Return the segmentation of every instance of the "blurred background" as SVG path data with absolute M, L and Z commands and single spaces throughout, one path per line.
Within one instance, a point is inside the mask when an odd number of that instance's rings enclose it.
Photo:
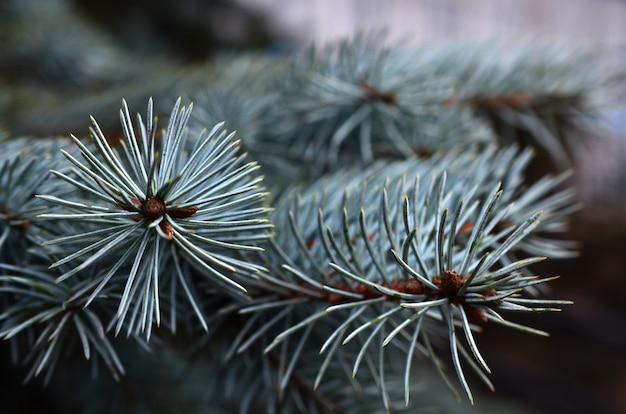
M 143 107 L 147 96 L 166 96 L 171 100 L 198 84 L 207 76 L 206 61 L 238 51 L 255 51 L 271 55 L 290 53 L 312 43 L 320 44 L 364 30 L 385 28 L 389 33 L 389 41 L 404 40 L 412 44 L 439 43 L 460 40 L 490 40 L 552 42 L 590 50 L 611 77 L 611 88 L 598 97 L 604 127 L 575 160 L 575 183 L 585 208 L 573 217 L 571 238 L 580 241 L 580 258 L 547 263 L 538 273 L 563 275 L 553 286 L 553 297 L 574 300 L 575 304 L 561 313 L 528 320 L 531 325 L 551 332 L 551 339 L 537 338 L 501 329 L 489 329 L 478 337 L 492 369 L 497 395 L 480 395 L 474 412 L 480 412 L 492 399 L 513 412 L 558 413 L 626 413 L 626 87 L 626 1 L 622 0 L 314 0 L 163 0 L 156 2 L 149 0 L 3 0 L 0 4 L 0 129 L 5 136 L 85 133 L 89 114 L 114 126 L 121 96 L 125 96 L 131 107 Z M 26 373 L 10 364 L 6 348 L 2 348 L 0 407 L 6 403 L 10 412 L 48 412 L 46 400 L 62 405 L 58 385 L 44 389 L 36 382 L 23 388 L 19 383 Z M 467 407 L 451 405 L 444 412 L 469 412 Z
M 626 3 L 621 0 L 474 0 L 470 2 L 459 0 L 389 0 L 384 2 L 373 0 L 346 0 L 342 1 L 322 0 L 312 2 L 304 0 L 236 0 L 242 6 L 251 8 L 262 14 L 278 32 L 300 42 L 323 42 L 352 34 L 357 31 L 374 27 L 385 27 L 389 30 L 391 39 L 406 39 L 412 42 L 463 40 L 487 40 L 495 38 L 503 38 L 512 40 L 527 39 L 545 39 L 587 45 L 606 55 L 611 62 L 623 62 L 626 45 L 626 27 L 623 20 L 626 10 Z

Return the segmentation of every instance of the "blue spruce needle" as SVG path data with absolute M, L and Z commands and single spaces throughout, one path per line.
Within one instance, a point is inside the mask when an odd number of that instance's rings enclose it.
M 267 218 L 269 211 L 264 202 L 266 193 L 260 184 L 262 180 L 255 162 L 247 162 L 233 133 L 228 134 L 219 123 L 208 132 L 204 131 L 195 139 L 188 139 L 187 123 L 193 106 L 181 107 L 180 98 L 172 110 L 167 128 L 161 132 L 157 128 L 151 99 L 148 104 L 146 124 L 138 114 L 136 129 L 133 124 L 125 100 L 120 115 L 124 138 L 117 147 L 111 145 L 94 119 L 90 131 L 95 144 L 94 150 L 73 136 L 83 160 L 79 160 L 67 152 L 62 152 L 72 165 L 68 172 L 52 171 L 54 175 L 76 187 L 74 200 L 45 194 L 39 197 L 60 206 L 61 211 L 43 214 L 41 218 L 81 223 L 75 233 L 46 242 L 49 247 L 62 246 L 61 259 L 52 264 L 52 268 L 67 264 L 73 265 L 56 280 L 59 284 L 89 266 L 102 266 L 108 270 L 92 284 L 86 308 L 112 279 L 125 278 L 124 288 L 120 295 L 116 335 L 127 321 L 128 335 L 147 332 L 148 339 L 153 322 L 160 324 L 161 286 L 168 285 L 173 291 L 179 283 L 206 331 L 207 327 L 192 280 L 198 274 L 210 279 L 215 288 L 233 296 L 245 296 L 244 280 L 253 276 L 262 268 L 237 257 L 238 252 L 263 250 L 258 244 L 269 237 L 271 226 Z M 174 313 L 177 306 L 173 302 L 171 308 Z

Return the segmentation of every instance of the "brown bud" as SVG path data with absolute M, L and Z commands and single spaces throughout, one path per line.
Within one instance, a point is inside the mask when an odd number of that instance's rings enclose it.
M 471 306 L 466 304 L 463 308 L 468 317 L 470 321 L 478 323 L 487 323 L 488 321 L 487 317 L 483 309 L 476 307 Z
M 154 197 L 150 197 L 143 203 L 142 208 L 145 217 L 149 220 L 154 220 L 164 215 L 166 210 L 165 203 L 161 200 Z
M 446 297 L 454 297 L 463 284 L 464 280 L 456 271 L 452 270 L 447 270 L 443 275 L 441 281 L 441 288 Z
M 168 215 L 173 218 L 178 219 L 182 219 L 187 218 L 191 216 L 196 213 L 199 209 L 196 205 L 191 207 L 184 208 L 178 209 L 174 209 L 167 212 Z
M 424 288 L 422 284 L 416 280 L 414 279 L 410 279 L 406 284 L 405 288 L 405 292 L 411 294 L 420 294 L 424 293 Z
M 159 224 L 160 229 L 167 235 L 167 239 L 170 240 L 172 239 L 173 235 L 173 229 L 171 225 L 165 220 L 162 220 Z

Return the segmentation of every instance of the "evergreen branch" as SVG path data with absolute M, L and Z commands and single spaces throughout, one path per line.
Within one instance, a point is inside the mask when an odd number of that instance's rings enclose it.
M 0 292 L 17 297 L 14 303 L 4 309 L 1 315 L 0 337 L 6 340 L 16 336 L 27 337 L 35 335 L 37 339 L 31 344 L 31 349 L 23 362 L 30 362 L 32 367 L 25 381 L 38 376 L 46 370 L 45 383 L 48 383 L 56 367 L 62 359 L 67 357 L 67 351 L 79 345 L 86 360 L 91 360 L 94 365 L 101 359 L 117 380 L 124 373 L 124 369 L 113 347 L 106 336 L 101 320 L 112 316 L 112 304 L 105 291 L 101 294 L 98 306 L 91 309 L 82 309 L 87 296 L 81 295 L 78 299 L 74 299 L 75 294 L 89 284 L 91 276 L 83 279 L 75 279 L 69 284 L 55 284 L 55 270 L 48 270 L 43 264 L 31 264 L 27 269 L 3 263 L 2 269 L 5 273 L 0 278 L 2 285 Z M 41 258 L 35 262 L 41 263 Z
M 190 73 L 169 88 L 200 83 L 207 88 L 190 94 L 202 108 L 183 107 L 180 98 L 173 106 L 166 129 L 159 131 L 150 98 L 146 117 L 133 122 L 125 100 L 119 113 L 122 135 L 111 135 L 107 120 L 91 118 L 92 146 L 73 136 L 73 151 L 60 140 L 33 146 L 30 139 L 0 140 L 0 269 L 0 337 L 31 350 L 23 360 L 31 366 L 27 379 L 45 374 L 46 382 L 66 355 L 76 350 L 87 360 L 102 359 L 116 378 L 125 371 L 106 332 L 150 339 L 153 327 L 167 324 L 173 333 L 181 321 L 190 333 L 205 331 L 191 348 L 202 349 L 205 366 L 201 411 L 358 413 L 405 411 L 419 387 L 412 368 L 419 356 L 427 358 L 457 398 L 456 381 L 472 403 L 471 370 L 491 390 L 490 369 L 476 334 L 489 321 L 543 337 L 549 333 L 505 319 L 506 314 L 557 312 L 570 301 L 538 298 L 542 286 L 558 278 L 536 276 L 528 268 L 545 259 L 575 256 L 576 244 L 560 238 L 568 228 L 568 216 L 579 208 L 573 189 L 563 189 L 570 172 L 530 180 L 534 151 L 498 147 L 492 142 L 532 145 L 541 157 L 550 156 L 560 169 L 571 161 L 572 130 L 589 128 L 591 94 L 603 84 L 590 61 L 572 60 L 559 50 L 528 48 L 512 52 L 493 45 L 409 48 L 402 44 L 387 46 L 383 35 L 363 35 L 282 60 L 255 57 L 221 60 L 209 69 Z M 31 110 L 46 128 L 56 128 L 75 116 L 76 108 L 90 101 L 82 98 L 57 110 Z M 262 182 L 271 182 L 275 211 L 268 207 Z M 85 81 L 85 72 L 76 65 L 69 74 Z M 452 363 L 455 380 L 449 379 L 444 360 Z M 43 253 L 54 262 L 46 269 L 41 265 Z M 269 181 L 259 174 L 261 164 L 271 174 Z M 100 94 L 96 108 L 111 97 Z M 299 181 L 303 186 L 285 188 L 285 184 Z M 142 85 L 128 96 L 144 94 Z M 136 72 L 124 67 L 122 78 Z
M 511 45 L 496 41 L 480 44 L 451 44 L 437 49 L 421 47 L 426 57 L 424 64 L 438 67 L 443 77 L 448 75 L 455 85 L 455 93 L 449 97 L 448 105 L 455 107 L 464 107 L 474 112 L 476 116 L 489 122 L 497 134 L 499 141 L 506 144 L 516 143 L 529 144 L 548 154 L 554 164 L 560 169 L 573 165 L 572 151 L 576 146 L 574 130 L 583 130 L 586 137 L 595 133 L 584 124 L 596 116 L 595 101 L 598 92 L 604 88 L 606 76 L 601 74 L 603 70 L 595 59 L 580 50 L 575 51 L 548 45 Z M 482 67 L 478 72 L 475 67 Z
M 279 82 L 269 90 L 277 95 L 272 104 L 279 107 L 269 113 L 276 121 L 255 136 L 254 146 L 276 149 L 284 160 L 298 163 L 303 178 L 314 177 L 327 170 L 334 170 L 345 161 L 370 163 L 379 155 L 409 157 L 422 151 L 430 152 L 440 148 L 449 148 L 460 143 L 454 137 L 465 136 L 464 144 L 475 142 L 490 142 L 495 139 L 485 123 L 461 109 L 445 105 L 447 97 L 453 93 L 452 84 L 446 76 L 439 76 L 435 67 L 431 70 L 416 59 L 415 51 L 403 45 L 386 46 L 383 33 L 359 36 L 320 48 L 294 60 L 292 70 L 280 73 Z M 274 159 L 278 158 L 275 153 L 272 158 L 260 156 L 270 168 Z
M 92 136 L 96 143 L 95 152 L 75 138 L 84 162 L 65 152 L 64 154 L 75 167 L 73 176 L 57 172 L 55 176 L 96 198 L 76 201 L 67 196 L 41 195 L 40 199 L 59 205 L 62 211 L 39 215 L 44 219 L 89 221 L 93 223 L 95 229 L 87 231 L 75 225 L 76 234 L 62 236 L 46 243 L 66 246 L 62 257 L 51 266 L 56 267 L 68 263 L 77 263 L 58 278 L 60 282 L 97 263 L 106 263 L 109 270 L 86 302 L 91 303 L 111 279 L 129 270 L 118 310 L 117 334 L 126 324 L 129 334 L 143 332 L 149 339 L 152 323 L 160 324 L 160 286 L 167 284 L 171 274 L 181 282 L 198 318 L 202 315 L 189 289 L 188 277 L 181 275 L 181 266 L 173 264 L 173 257 L 180 255 L 225 292 L 235 295 L 244 290 L 242 276 L 259 270 L 258 266 L 239 260 L 231 253 L 240 250 L 260 250 L 257 244 L 268 237 L 271 225 L 267 219 L 268 209 L 263 204 L 264 193 L 253 173 L 257 168 L 254 163 L 245 164 L 238 154 L 238 143 L 217 124 L 209 133 L 201 133 L 195 141 L 188 140 L 186 126 L 192 109 L 181 107 L 179 99 L 172 110 L 168 126 L 162 136 L 157 134 L 152 102 L 148 103 L 147 124 L 138 116 L 139 138 L 136 134 L 125 101 L 120 114 L 124 135 L 121 151 L 110 145 L 93 117 Z
M 316 294 L 307 295 L 308 301 L 289 302 L 289 317 L 302 313 L 302 319 L 292 324 L 286 318 L 273 342 L 265 351 L 271 350 L 299 332 L 321 329 L 321 325 L 335 326 L 322 345 L 322 351 L 332 352 L 334 358 L 348 358 L 350 353 L 342 348 L 364 334 L 366 338 L 359 346 L 353 369 L 355 375 L 362 361 L 370 360 L 375 349 L 380 364 L 386 357 L 383 349 L 393 344 L 411 354 L 405 341 L 427 354 L 431 326 L 445 325 L 456 373 L 469 399 L 474 401 L 461 364 L 465 360 L 490 387 L 490 383 L 484 373 L 489 370 L 473 335 L 476 325 L 492 320 L 501 311 L 550 311 L 570 302 L 555 300 L 538 300 L 518 298 L 526 287 L 552 280 L 527 277 L 520 270 L 545 258 L 536 256 L 513 261 L 509 253 L 541 228 L 537 213 L 520 220 L 516 204 L 502 205 L 504 194 L 523 182 L 521 178 L 506 176 L 511 170 L 500 169 L 518 152 L 505 151 L 506 157 L 495 151 L 497 165 L 473 164 L 482 161 L 482 156 L 468 156 L 466 165 L 447 162 L 443 159 L 414 160 L 375 166 L 360 173 L 339 172 L 334 176 L 320 180 L 304 191 L 295 191 L 279 200 L 273 220 L 277 227 L 291 230 L 277 233 L 275 248 L 268 251 L 270 267 L 280 271 L 277 266 L 286 256 L 281 250 L 290 251 L 289 264 L 280 275 L 294 285 L 303 284 Z M 442 172 L 434 176 L 430 186 L 421 186 L 419 176 L 427 171 L 437 174 L 437 164 Z M 314 382 L 319 385 L 331 357 L 327 355 Z M 499 323 L 531 332 L 535 331 L 500 318 Z M 456 331 L 460 326 L 470 349 L 465 350 Z M 521 210 L 542 202 L 541 196 L 533 197 L 533 203 L 522 203 Z M 497 228 L 501 221 L 516 223 L 505 231 Z M 526 191 L 542 193 L 543 182 L 531 187 Z M 281 303 L 280 296 L 291 293 L 277 290 L 276 304 Z M 454 207 L 453 220 L 447 220 L 447 210 Z M 318 208 L 318 220 L 313 222 L 309 219 Z M 377 369 L 381 382 L 386 371 Z M 294 364 L 293 354 L 288 355 L 289 366 Z M 469 238 L 464 237 L 469 225 L 472 229 Z M 388 173 L 387 177 L 378 175 L 381 169 Z M 442 166 L 454 165 L 445 173 Z M 562 219 L 558 210 L 550 213 Z M 380 344 L 374 339 L 383 334 Z M 386 405 L 385 390 L 380 388 Z
M 1 138 L 0 144 L 0 262 L 5 263 L 19 264 L 28 248 L 38 242 L 42 233 L 50 231 L 49 226 L 37 219 L 38 215 L 47 211 L 47 207 L 45 203 L 35 197 L 36 193 L 43 191 L 55 191 L 61 194 L 67 193 L 67 187 L 62 183 L 55 183 L 47 179 L 49 170 L 61 159 L 57 155 L 60 148 L 67 144 L 67 140 L 59 139 L 43 139 L 36 145 L 29 145 L 26 138 L 5 139 Z

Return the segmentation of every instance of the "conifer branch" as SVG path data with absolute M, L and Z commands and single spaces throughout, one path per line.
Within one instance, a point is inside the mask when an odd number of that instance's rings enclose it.
M 90 360 L 95 367 L 100 359 L 117 380 L 125 371 L 114 347 L 107 337 L 105 324 L 101 320 L 111 318 L 114 313 L 114 303 L 108 295 L 110 291 L 102 292 L 99 297 L 98 305 L 88 309 L 84 309 L 86 299 L 85 286 L 89 284 L 90 277 L 74 278 L 70 283 L 60 284 L 55 283 L 55 271 L 47 269 L 42 256 L 26 268 L 5 264 L 1 264 L 0 291 L 3 295 L 10 295 L 15 298 L 14 302 L 5 308 L 0 316 L 0 338 L 8 340 L 18 335 L 32 338 L 29 353 L 22 360 L 32 366 L 24 382 L 45 373 L 44 382 L 48 384 L 56 367 L 62 359 L 68 358 L 78 348 L 86 360 Z
M 255 163 L 245 163 L 233 134 L 227 134 L 219 123 L 210 131 L 201 133 L 195 140 L 189 139 L 186 126 L 192 108 L 180 107 L 180 99 L 173 108 L 167 128 L 162 135 L 158 133 L 152 102 L 148 104 L 146 124 L 139 115 L 135 131 L 126 103 L 119 113 L 125 138 L 117 148 L 108 142 L 94 119 L 91 132 L 97 148 L 93 150 L 74 137 L 84 162 L 64 151 L 72 166 L 69 174 L 55 171 L 56 176 L 86 193 L 87 198 L 82 200 L 60 198 L 53 195 L 40 195 L 38 198 L 62 206 L 61 212 L 41 214 L 41 219 L 76 220 L 88 223 L 89 232 L 76 227 L 74 234 L 47 241 L 46 245 L 62 245 L 66 253 L 50 267 L 55 268 L 68 263 L 76 263 L 56 279 L 59 283 L 98 263 L 106 263 L 107 270 L 95 284 L 86 304 L 93 302 L 111 280 L 126 276 L 125 288 L 121 295 L 117 315 L 116 334 L 126 325 L 129 334 L 144 333 L 149 339 L 152 325 L 160 325 L 160 286 L 170 284 L 169 278 L 175 278 L 182 284 L 193 309 L 200 308 L 189 288 L 190 277 L 176 261 L 184 259 L 227 294 L 240 295 L 246 291 L 238 271 L 245 270 L 252 274 L 262 269 L 257 265 L 239 260 L 230 252 L 240 250 L 261 250 L 257 243 L 268 237 L 271 226 L 267 219 L 269 209 L 262 203 L 266 193 L 260 185 L 262 177 L 255 175 L 258 167 Z
M 376 374 L 382 378 L 388 366 L 384 362 L 385 350 L 391 345 L 412 356 L 415 349 L 427 355 L 431 337 L 441 337 L 438 326 L 445 325 L 456 373 L 469 399 L 474 400 L 462 365 L 471 366 L 491 389 L 491 384 L 484 374 L 490 371 L 474 336 L 480 325 L 497 319 L 499 323 L 538 334 L 542 332 L 506 321 L 500 313 L 510 311 L 532 312 L 555 311 L 569 301 L 528 298 L 524 290 L 554 279 L 534 277 L 521 271 L 546 257 L 527 256 L 520 260 L 511 252 L 524 250 L 523 241 L 531 240 L 540 229 L 549 234 L 550 227 L 541 229 L 540 216 L 547 212 L 553 223 L 562 223 L 569 211 L 567 201 L 572 202 L 571 193 L 555 191 L 562 177 L 547 179 L 526 189 L 532 202 L 502 205 L 511 198 L 503 193 L 521 191 L 522 179 L 509 173 L 523 171 L 515 164 L 528 161 L 527 151 L 492 149 L 490 168 L 479 168 L 483 155 L 477 151 L 447 162 L 446 156 L 376 164 L 362 172 L 342 171 L 314 183 L 305 190 L 294 189 L 279 200 L 273 218 L 277 228 L 290 230 L 278 232 L 276 242 L 268 252 L 268 267 L 284 280 L 278 288 L 273 277 L 265 277 L 266 284 L 260 287 L 275 297 L 243 307 L 243 313 L 268 311 L 275 315 L 271 325 L 263 328 L 263 337 L 278 332 L 264 352 L 282 349 L 292 337 L 299 345 L 308 339 L 311 329 L 316 331 L 330 328 L 321 347 L 321 353 L 328 352 L 317 376 L 316 385 L 323 382 L 323 374 L 332 358 L 356 359 L 353 373 L 357 375 L 362 358 L 374 358 L 385 368 Z M 559 195 L 557 208 L 524 216 L 528 210 L 543 204 L 542 199 L 533 195 L 543 193 L 546 186 Z M 550 247 L 563 253 L 568 249 L 556 242 Z M 433 174 L 429 185 L 424 185 L 422 175 Z M 405 362 L 405 377 L 410 374 L 411 358 Z M 294 353 L 287 353 L 288 359 L 281 364 L 293 364 Z M 309 219 L 315 214 L 318 218 L 314 223 Z M 501 222 L 512 223 L 502 228 Z
M 191 392 L 202 410 L 232 412 L 378 413 L 412 411 L 424 377 L 418 363 L 429 362 L 455 396 L 474 400 L 473 375 L 493 390 L 489 375 L 495 366 L 481 346 L 480 331 L 485 324 L 497 324 L 544 337 L 549 333 L 516 322 L 510 314 L 555 312 L 572 302 L 542 297 L 543 287 L 558 277 L 534 275 L 533 266 L 546 259 L 575 257 L 577 245 L 567 239 L 568 217 L 580 207 L 569 181 L 573 131 L 593 116 L 592 97 L 603 82 L 593 67 L 557 50 L 525 48 L 512 52 L 490 45 L 423 46 L 388 45 L 383 34 L 361 35 L 279 60 L 265 56 L 222 57 L 210 66 L 162 86 L 160 92 L 187 88 L 197 109 L 175 102 L 165 129 L 159 129 L 151 98 L 145 116 L 133 121 L 125 100 L 120 111 L 120 134 L 114 134 L 104 115 L 92 120 L 91 143 L 76 137 L 32 143 L 30 138 L 0 139 L 0 337 L 14 344 L 16 360 L 31 365 L 27 380 L 44 374 L 46 382 L 75 348 L 96 367 L 101 359 L 116 378 L 126 372 L 110 334 L 123 333 L 155 352 L 180 346 L 176 351 L 202 362 L 203 375 L 195 376 Z M 90 96 L 36 118 L 34 124 L 58 130 Z M 558 166 L 558 175 L 535 174 L 534 155 L 550 157 Z M 160 342 L 159 326 L 184 337 L 180 343 Z M 129 99 L 144 94 L 149 79 L 124 92 Z M 96 99 L 91 107 L 101 108 L 123 85 Z M 78 66 L 69 72 L 81 83 L 86 75 Z M 119 77 L 101 73 L 110 85 L 121 81 Z M 136 71 L 130 67 L 120 72 L 122 78 Z

